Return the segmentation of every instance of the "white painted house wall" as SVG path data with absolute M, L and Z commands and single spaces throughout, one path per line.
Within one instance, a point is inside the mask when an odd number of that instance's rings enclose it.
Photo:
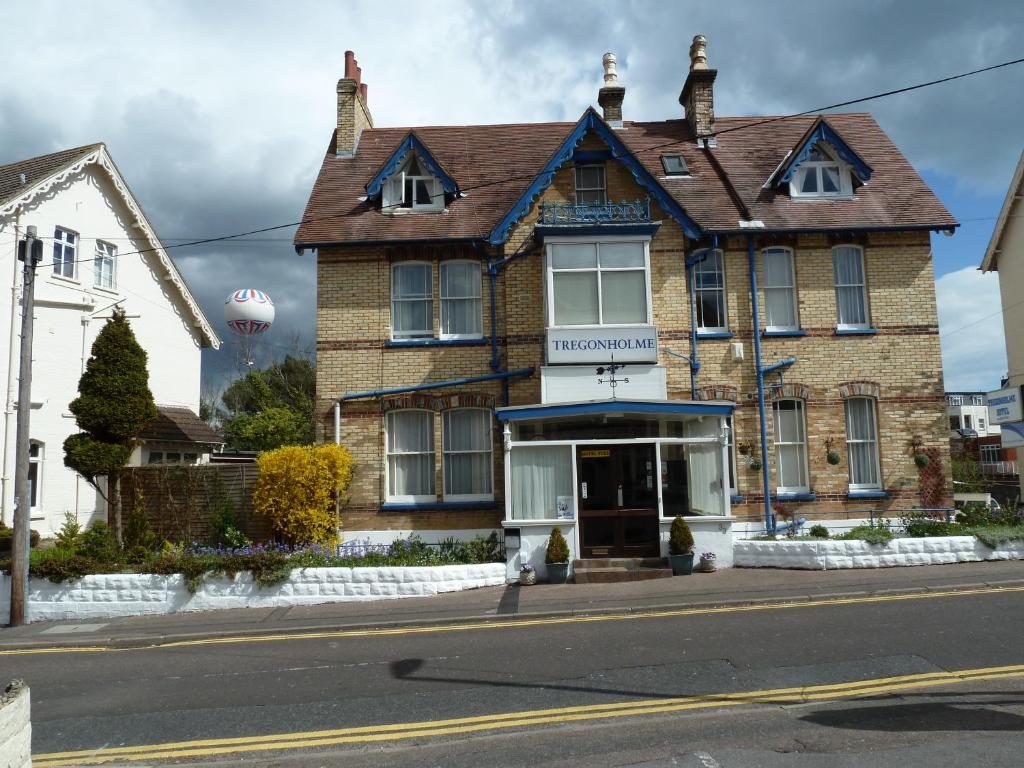
M 93 343 L 115 303 L 126 311 L 137 339 L 148 354 L 149 384 L 157 404 L 184 406 L 199 411 L 201 346 L 219 343 L 198 307 L 164 253 L 129 254 L 159 246 L 136 204 L 123 198 L 127 190 L 102 145 L 91 162 L 86 161 L 43 194 L 23 196 L 19 209 L 8 203 L 0 213 L 0 338 L 11 347 L 0 356 L 0 387 L 11 387 L 3 416 L 3 520 L 10 526 L 13 513 L 17 378 L 20 319 L 21 263 L 17 261 L 15 226 L 23 236 L 26 225 L 34 225 L 45 244 L 43 261 L 37 273 L 33 363 L 31 439 L 43 443 L 38 503 L 31 513 L 32 527 L 45 537 L 59 530 L 67 512 L 76 513 L 83 526 L 105 509 L 102 499 L 80 476 L 63 466 L 63 441 L 78 429 L 67 405 L 77 396 L 78 382 Z M 57 226 L 79 233 L 77 259 L 94 259 L 97 239 L 117 246 L 114 290 L 94 286 L 93 261 L 78 262 L 74 280 L 53 275 L 53 235 Z M 18 299 L 12 299 L 12 285 L 17 289 Z

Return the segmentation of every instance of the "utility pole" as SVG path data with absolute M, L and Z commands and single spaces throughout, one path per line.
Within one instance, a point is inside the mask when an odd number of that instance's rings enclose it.
M 27 226 L 26 238 L 19 243 L 18 257 L 23 263 L 22 313 L 16 447 L 15 502 L 12 548 L 12 561 L 10 615 L 10 626 L 24 625 L 28 586 L 30 535 L 30 511 L 29 476 L 33 322 L 34 318 L 34 284 L 36 269 L 43 256 L 43 242 L 37 238 L 36 226 Z

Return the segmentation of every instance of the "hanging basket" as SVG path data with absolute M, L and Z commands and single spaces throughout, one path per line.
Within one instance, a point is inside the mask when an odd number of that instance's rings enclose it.
M 841 460 L 840 454 L 835 451 L 828 451 L 826 455 L 826 459 L 829 464 L 834 466 L 839 464 Z
M 930 463 L 930 457 L 926 454 L 922 452 L 914 453 L 914 463 L 919 469 L 923 469 L 927 467 Z

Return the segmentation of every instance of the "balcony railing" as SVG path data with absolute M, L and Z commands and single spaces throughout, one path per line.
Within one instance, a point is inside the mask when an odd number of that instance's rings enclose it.
M 541 204 L 540 224 L 547 225 L 591 224 L 618 223 L 645 223 L 651 221 L 650 198 L 645 200 L 623 201 L 618 203 L 610 202 L 603 204 Z
M 982 474 L 986 476 L 1003 475 L 1018 475 L 1017 463 L 1013 461 L 982 461 L 980 464 Z

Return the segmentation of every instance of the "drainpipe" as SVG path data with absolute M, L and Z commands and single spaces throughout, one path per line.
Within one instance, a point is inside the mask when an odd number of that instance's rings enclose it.
M 335 401 L 333 409 L 334 415 L 334 443 L 340 445 L 341 443 L 341 406 L 340 401 Z
M 490 364 L 491 369 L 496 373 L 501 372 L 501 363 L 498 351 L 497 332 L 496 289 L 496 280 L 501 270 L 511 262 L 518 258 L 529 255 L 533 247 L 529 240 L 526 245 L 518 251 L 506 257 L 495 261 L 488 254 L 487 261 L 487 271 L 490 282 L 491 312 L 491 340 L 492 354 Z M 509 377 L 501 378 L 504 406 L 509 406 Z M 471 245 L 476 252 L 477 248 L 475 240 Z
M 770 484 L 770 475 L 767 458 L 767 432 L 764 387 L 764 371 L 761 364 L 761 351 L 758 290 L 756 272 L 755 247 L 753 236 L 747 235 L 748 251 L 748 264 L 752 305 L 752 323 L 754 342 L 754 364 L 756 376 L 758 401 L 762 470 L 762 477 L 764 496 L 764 511 L 766 532 L 771 533 L 774 527 L 773 523 Z
M 696 291 L 694 266 L 707 258 L 706 248 L 697 255 L 692 255 L 684 260 L 688 276 L 688 282 L 690 305 L 691 324 L 690 328 L 691 350 L 690 359 L 691 399 L 696 399 L 696 389 L 697 375 L 701 367 L 698 359 L 697 348 L 697 326 L 695 297 Z M 718 249 L 718 234 L 712 237 L 712 249 Z

